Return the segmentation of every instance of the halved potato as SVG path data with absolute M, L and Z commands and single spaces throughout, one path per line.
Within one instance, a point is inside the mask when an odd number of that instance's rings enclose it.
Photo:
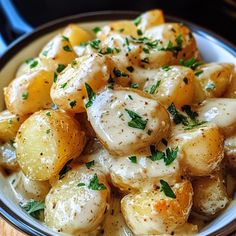
M 159 235 L 169 234 L 179 227 L 186 223 L 191 209 L 192 203 L 193 192 L 191 183 L 188 181 L 183 181 L 182 183 L 178 183 L 173 186 L 172 189 L 176 196 L 176 198 L 172 198 L 165 196 L 165 194 L 159 190 L 132 194 L 129 194 L 124 197 L 121 202 L 121 209 L 127 224 L 134 234 L 141 235 Z
M 200 86 L 201 87 L 197 86 L 196 87 L 194 95 L 194 102 L 199 103 L 197 102 L 201 102 L 207 98 L 212 97 L 221 97 L 229 86 L 230 82 L 231 82 L 234 66 L 233 64 L 223 63 L 210 63 L 208 64 L 201 65 L 197 67 L 197 71 L 195 73 L 195 78 L 196 78 L 195 82 L 200 84 Z
M 106 57 L 94 54 L 92 55 L 86 55 L 75 60 L 58 76 L 58 80 L 54 83 L 51 89 L 51 97 L 54 103 L 60 107 L 61 109 L 75 113 L 77 113 L 85 111 L 83 100 L 87 97 L 87 93 L 86 89 L 85 84 L 86 83 L 91 87 L 94 92 L 96 92 L 103 88 L 107 84 L 109 77 L 109 72 Z
M 168 67 L 164 67 L 156 70 L 156 75 L 148 79 L 144 86 L 144 91 L 151 93 L 162 105 L 168 106 L 172 103 L 174 103 L 176 107 L 180 108 L 181 107 L 186 104 L 191 104 L 194 92 L 194 75 L 192 70 L 188 68 L 181 66 L 172 66 Z
M 79 124 L 75 119 L 63 112 L 56 110 L 47 110 L 43 111 L 39 111 L 28 118 L 21 126 L 16 137 L 16 146 L 17 160 L 24 174 L 32 180 L 48 180 L 58 174 L 67 161 L 76 157 L 79 156 L 82 151 L 85 144 L 85 134 L 81 129 Z
M 55 183 L 46 198 L 45 203 L 45 221 L 46 225 L 61 233 L 66 233 L 74 235 L 90 232 L 96 228 L 102 221 L 109 202 L 110 190 L 103 173 L 98 171 L 79 166 L 66 173 L 65 177 Z
M 224 144 L 225 160 L 226 158 L 227 163 L 229 168 L 234 169 L 236 169 L 236 132 L 235 134 L 225 139 Z
M 151 97 L 140 91 L 123 88 L 118 88 L 113 90 L 107 89 L 98 94 L 87 109 L 88 118 L 100 141 L 111 154 L 122 156 L 126 155 L 135 154 L 141 149 L 145 148 L 150 145 L 158 143 L 163 138 L 167 136 L 170 128 L 170 119 L 168 114 L 164 107 Z
M 224 95 L 224 97 L 229 98 L 236 98 L 236 70 L 234 70 L 230 85 L 229 85 L 227 90 L 226 91 Z
M 188 175 L 193 176 L 203 176 L 208 175 L 214 171 L 218 167 L 224 156 L 224 148 L 223 143 L 224 139 L 216 125 L 209 123 L 204 124 L 191 130 L 185 130 L 182 128 L 176 127 L 174 131 L 176 133 L 173 138 L 172 143 L 174 139 L 178 145 L 181 152 L 182 152 L 183 156 L 181 160 L 181 167 L 185 170 Z
M 211 216 L 213 216 L 219 212 L 224 209 L 229 201 L 224 183 L 222 177 L 218 174 L 211 175 L 213 176 L 200 177 L 196 179 L 192 182 L 193 186 L 194 193 L 193 202 L 193 210 L 202 215 Z
M 6 105 L 7 109 L 11 112 L 15 114 L 20 115 L 30 114 L 39 110 L 50 107 L 52 102 L 50 96 L 50 89 L 53 82 L 53 72 L 44 69 L 40 69 L 23 75 L 14 79 L 8 86 L 9 87 L 4 88 L 4 93 Z
M 92 39 L 92 37 L 89 32 L 88 32 L 80 27 L 76 24 L 69 24 L 64 30 L 62 34 L 68 38 L 70 43 L 72 46 L 73 47 L 82 43 L 82 42 L 86 42 Z
M 25 115 L 21 116 L 16 115 L 12 113 L 7 110 L 3 110 L 5 111 L 0 112 L 0 140 L 4 142 L 7 142 L 14 139 L 18 130 L 20 126 L 23 122 L 28 116 Z
M 210 98 L 212 99 L 207 99 L 203 102 L 197 107 L 197 111 L 199 114 L 199 119 L 202 120 L 215 123 L 220 129 L 221 132 L 227 137 L 231 135 L 236 129 L 236 112 L 235 114 L 236 106 L 236 99 L 230 98 Z

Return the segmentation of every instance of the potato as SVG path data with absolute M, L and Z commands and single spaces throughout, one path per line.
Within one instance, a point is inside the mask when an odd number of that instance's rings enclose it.
M 76 120 L 67 114 L 57 110 L 47 110 L 43 111 L 39 111 L 28 118 L 21 126 L 16 137 L 16 146 L 17 160 L 24 174 L 29 178 L 33 180 L 42 180 L 40 181 L 48 180 L 58 174 L 67 161 L 76 157 L 79 156 L 85 144 L 85 135 Z
M 234 70 L 231 81 L 230 85 L 229 85 L 227 90 L 226 91 L 224 95 L 224 97 L 229 98 L 236 98 L 236 70 Z
M 236 169 L 236 132 L 235 134 L 225 139 L 224 146 L 225 158 L 228 163 L 227 163 L 229 168 Z
M 200 85 L 200 90 L 197 84 L 195 87 L 196 87 L 194 95 L 194 102 L 199 103 L 197 102 L 201 102 L 207 98 L 214 97 L 221 97 L 229 86 L 232 77 L 233 69 L 234 68 L 233 64 L 221 63 L 208 63 L 210 64 L 205 64 L 197 67 L 197 71 L 195 73 L 195 79 L 196 77 L 195 83 L 199 83 Z
M 207 99 L 203 102 L 197 107 L 197 111 L 199 114 L 199 119 L 202 120 L 215 123 L 220 129 L 221 132 L 227 137 L 234 133 L 236 129 L 236 112 L 235 114 L 236 106 L 236 99 L 226 98 L 216 98 L 218 99 L 210 98 L 212 99 Z
M 211 216 L 213 216 L 219 212 L 226 207 L 226 206 L 229 201 L 229 199 L 227 195 L 226 188 L 223 182 L 223 180 L 219 175 L 215 174 L 211 176 L 201 177 L 200 177 L 196 179 L 192 182 L 193 186 L 194 193 L 193 200 L 193 210 L 202 215 Z
M 122 214 L 121 212 L 120 201 L 121 201 L 120 197 L 119 197 L 115 195 L 112 199 L 109 209 L 110 210 L 106 213 L 105 218 L 102 224 L 102 235 L 105 236 L 120 236 L 122 235 L 129 236 L 133 235 L 131 231 L 126 224 Z
M 199 58 L 199 52 L 197 48 L 196 42 L 189 28 L 180 24 L 176 23 L 166 23 L 158 26 L 153 27 L 147 30 L 144 34 L 150 41 L 157 44 L 156 46 L 149 48 L 149 51 L 145 50 L 140 54 L 141 61 L 146 59 L 146 63 L 142 64 L 147 68 L 157 68 L 164 65 L 172 65 L 179 64 L 180 59 Z
M 64 30 L 62 34 L 69 39 L 69 41 L 72 46 L 73 47 L 80 44 L 84 42 L 86 42 L 92 39 L 92 36 L 85 30 L 79 27 L 78 25 L 74 24 L 69 24 Z
M 153 190 L 153 191 L 137 193 L 133 194 L 129 194 L 124 197 L 121 202 L 121 209 L 127 224 L 134 234 L 141 235 L 148 235 L 169 234 L 177 228 L 185 224 L 188 218 L 191 209 L 193 192 L 191 184 L 189 181 L 183 181 L 182 183 L 178 183 L 173 186 L 172 189 L 176 196 L 176 198 L 172 198 L 165 196 L 165 194 L 159 190 Z
M 192 70 L 188 68 L 181 66 L 172 66 L 168 67 L 164 67 L 160 69 L 156 70 L 156 76 L 148 79 L 144 86 L 144 90 L 152 94 L 162 105 L 168 106 L 172 103 L 174 103 L 176 107 L 180 108 L 181 107 L 186 104 L 190 104 L 192 101 L 194 91 L 193 83 L 194 85 L 194 75 Z
M 95 93 L 96 92 L 103 88 L 106 85 L 109 78 L 109 75 L 106 57 L 102 57 L 95 55 L 86 55 L 77 59 L 71 64 L 58 76 L 58 80 L 53 85 L 51 89 L 51 97 L 54 103 L 60 107 L 61 109 L 75 113 L 84 112 L 85 110 L 83 101 L 87 96 L 87 92 L 85 87 L 85 83 L 89 84 Z
M 185 170 L 188 175 L 193 176 L 203 176 L 208 175 L 214 171 L 219 165 L 224 156 L 223 137 L 220 132 L 217 126 L 211 123 L 207 123 L 203 125 L 195 128 L 191 130 L 186 130 L 178 126 L 174 129 L 172 138 L 171 142 L 175 143 L 176 147 L 178 144 L 180 152 L 182 152 L 183 156 L 181 160 L 181 167 Z
M 98 171 L 91 170 L 81 166 L 76 168 L 75 168 L 68 172 L 65 177 L 57 181 L 48 194 L 45 201 L 45 221 L 46 225 L 61 233 L 66 233 L 76 235 L 79 233 L 85 233 L 90 232 L 96 228 L 102 221 L 109 201 L 110 190 L 105 178 L 104 174 Z
M 12 171 L 17 171 L 19 168 L 19 166 L 16 160 L 15 145 L 14 141 L 10 141 L 12 142 L 6 143 L 0 146 L 0 166 L 1 166 L 5 169 Z
M 179 161 L 180 157 L 178 156 L 170 165 L 166 165 L 163 159 L 159 160 L 153 161 L 147 156 L 150 156 L 150 153 L 146 155 L 143 154 L 119 157 L 120 158 L 114 158 L 110 170 L 111 178 L 113 185 L 117 187 L 122 191 L 126 192 L 139 191 L 151 191 L 159 185 L 160 179 L 163 179 L 172 185 L 173 184 L 180 181 L 181 177 L 181 171 L 179 165 Z
M 42 50 L 39 55 L 40 59 L 45 60 L 51 61 L 51 63 L 61 64 L 66 65 L 70 63 L 76 58 L 76 54 L 73 50 L 72 46 L 67 37 L 63 37 L 63 35 L 59 34 L 58 34 L 50 41 L 47 44 Z
M 164 23 L 164 15 L 162 11 L 163 10 L 158 9 L 154 9 L 146 12 L 140 15 L 140 18 L 138 17 L 135 22 L 136 22 L 138 28 L 142 31 L 144 32 L 146 30 L 155 26 L 160 25 Z
M 26 200 L 30 200 L 32 199 L 38 201 L 43 201 L 48 193 L 51 187 L 48 181 L 41 181 L 31 180 L 25 176 L 22 172 L 19 172 L 14 179 L 15 179 L 13 186 L 15 190 L 21 197 L 22 198 Z
M 121 156 L 133 154 L 134 155 L 140 150 L 152 144 L 158 143 L 161 139 L 167 136 L 170 128 L 170 120 L 167 111 L 156 101 L 149 96 L 142 92 L 123 88 L 118 88 L 113 90 L 109 89 L 104 90 L 96 96 L 90 107 L 87 108 L 88 118 L 100 141 L 111 154 Z
M 5 111 L 0 112 L 0 140 L 4 142 L 7 142 L 14 139 L 18 130 L 20 126 L 27 117 L 26 115 L 20 116 L 16 115 L 12 113 L 7 110 L 3 110 Z
M 44 69 L 40 69 L 40 70 L 23 75 L 13 80 L 8 86 L 9 87 L 4 88 L 4 93 L 6 105 L 7 109 L 11 112 L 18 115 L 23 115 L 33 113 L 41 109 L 49 108 L 52 102 L 50 96 L 50 90 L 53 80 L 53 72 Z

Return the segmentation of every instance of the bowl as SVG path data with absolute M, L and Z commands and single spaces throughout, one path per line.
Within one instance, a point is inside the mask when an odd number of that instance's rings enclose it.
M 3 88 L 8 85 L 13 78 L 17 68 L 25 59 L 36 56 L 45 43 L 69 23 L 78 23 L 80 26 L 91 29 L 95 26 L 100 26 L 107 23 L 107 22 L 122 19 L 133 19 L 139 15 L 139 12 L 115 11 L 108 11 L 106 12 L 99 12 L 80 14 L 64 18 L 48 23 L 37 29 L 31 34 L 23 36 L 12 44 L 4 55 L 0 59 L 0 110 L 4 109 Z M 15 227 L 27 234 L 36 236 L 59 235 L 55 232 L 54 232 L 36 220 L 35 220 L 28 215 L 20 208 L 14 195 L 13 190 L 7 180 L 7 177 L 0 172 L 0 215 L 13 225 Z M 236 64 L 236 50 L 234 46 L 220 37 L 207 30 L 181 19 L 167 16 L 165 20 L 169 21 L 182 22 L 191 28 L 198 44 L 203 60 L 207 62 L 228 62 Z M 236 230 L 236 194 L 234 199 L 228 207 L 215 219 L 197 234 L 198 236 L 215 235 L 228 235 L 234 230 Z

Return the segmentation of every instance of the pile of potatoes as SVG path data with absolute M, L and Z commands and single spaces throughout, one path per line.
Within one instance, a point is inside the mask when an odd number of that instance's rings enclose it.
M 185 235 L 196 232 L 200 229 L 191 221 L 192 215 L 210 220 L 217 216 L 231 201 L 235 186 L 233 173 L 236 168 L 236 80 L 233 63 L 213 63 L 203 64 L 193 35 L 188 27 L 179 23 L 165 23 L 162 11 L 152 10 L 141 15 L 133 21 L 124 20 L 111 23 L 101 27 L 96 27 L 94 31 L 83 29 L 74 24 L 70 24 L 59 34 L 49 41 L 36 58 L 29 59 L 19 67 L 13 80 L 4 90 L 6 109 L 0 113 L 0 139 L 2 143 L 0 151 L 0 164 L 6 169 L 17 172 L 17 180 L 12 187 L 26 200 L 45 201 L 44 222 L 55 231 L 75 235 L 88 233 L 110 235 L 134 234 L 141 235 Z M 157 158 L 157 153 L 168 156 L 169 151 L 174 159 L 169 162 L 164 157 Z M 171 194 L 162 186 L 166 183 Z

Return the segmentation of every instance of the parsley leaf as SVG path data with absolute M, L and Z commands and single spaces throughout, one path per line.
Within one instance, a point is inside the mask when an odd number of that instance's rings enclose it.
M 206 91 L 208 92 L 212 91 L 215 87 L 215 84 L 212 82 L 208 82 L 208 83 L 205 88 Z
M 191 110 L 191 106 L 187 105 L 185 105 L 181 107 L 181 110 L 185 112 L 190 118 L 191 119 L 193 120 L 197 118 L 195 117 L 198 117 L 198 113 Z
M 169 65 L 166 65 L 162 66 L 162 68 L 164 71 L 168 71 L 172 69 L 171 68 Z
M 197 76 L 201 75 L 203 72 L 203 70 L 200 70 L 196 72 L 195 71 L 194 75 Z
M 99 180 L 97 174 L 94 174 L 93 178 L 91 179 L 89 184 L 88 188 L 94 190 L 105 190 L 106 188 L 107 187 L 103 184 L 99 183 Z
M 29 59 L 28 58 L 25 62 L 30 66 L 30 70 L 31 69 L 37 66 L 38 65 L 38 61 L 32 58 Z
M 64 51 L 68 52 L 72 52 L 72 47 L 71 49 L 69 45 L 67 45 L 63 47 Z
M 69 104 L 71 108 L 75 107 L 77 102 L 74 100 L 75 101 L 71 101 Z
M 68 165 L 72 162 L 72 159 L 68 161 L 64 166 L 59 173 L 59 180 L 65 177 L 65 175 L 70 169 L 71 171 L 71 166 Z
M 168 148 L 166 150 L 166 154 L 164 158 L 164 163 L 165 161 L 166 166 L 169 165 L 176 159 L 178 151 L 178 147 L 174 148 L 176 149 Z
M 128 124 L 130 127 L 139 129 L 144 130 L 146 126 L 148 120 L 143 120 L 141 116 L 140 116 L 136 113 L 130 110 L 126 109 L 124 110 L 127 112 L 131 119 L 132 120 L 128 122 Z
M 123 72 L 122 72 L 118 69 L 114 68 L 113 71 L 114 75 L 117 77 L 128 77 L 128 74 L 126 74 Z
M 96 27 L 91 30 L 96 34 L 101 31 L 101 28 L 100 27 Z
M 167 182 L 161 179 L 160 181 L 161 187 L 161 191 L 163 191 L 166 196 L 172 198 L 174 198 L 175 200 L 176 196 L 175 194 Z
M 62 37 L 63 41 L 69 42 L 69 38 L 63 35 Z
M 27 92 L 23 92 L 22 95 L 22 100 L 27 100 L 29 95 L 30 94 L 26 91 Z
M 128 157 L 131 162 L 133 163 L 137 163 L 137 157 L 135 156 L 131 156 L 129 157 Z
M 152 145 L 150 146 L 151 156 L 147 157 L 149 158 L 153 161 L 155 161 L 163 159 L 165 155 L 165 153 L 160 151 L 156 150 L 155 145 Z
M 78 183 L 77 186 L 80 187 L 85 186 L 85 183 Z
M 173 120 L 175 124 L 179 124 L 181 123 L 185 125 L 187 125 L 187 117 L 183 115 L 179 112 L 177 110 L 173 102 L 167 109 L 168 111 L 172 116 Z
M 198 67 L 198 66 L 203 64 L 203 62 L 201 62 L 194 58 L 191 58 L 187 60 L 184 60 L 182 57 L 180 60 L 180 64 L 186 67 L 188 67 L 194 70 Z
M 141 16 L 137 17 L 134 21 L 134 24 L 137 26 L 140 24 L 142 19 L 141 20 Z
M 66 66 L 63 64 L 58 64 L 56 71 L 58 73 L 62 72 L 65 68 Z
M 89 101 L 85 104 L 86 109 L 87 108 L 91 106 L 93 102 L 96 97 L 96 95 L 88 83 L 85 83 L 85 85 Z
M 94 167 L 95 162 L 93 159 L 92 161 L 85 163 L 86 166 L 89 170 L 93 165 Z
M 99 46 L 101 42 L 102 41 L 98 39 L 94 39 L 96 40 L 90 41 L 90 43 L 89 43 L 91 47 L 95 49 L 99 49 Z
M 139 88 L 139 85 L 136 83 L 131 83 L 130 87 L 133 88 Z
M 30 200 L 25 204 L 24 204 L 19 205 L 30 215 L 35 218 L 39 220 L 39 219 L 43 218 L 42 215 L 43 217 L 43 213 L 45 206 L 45 205 L 43 201 Z
M 154 94 L 157 88 L 160 86 L 161 80 L 158 80 L 156 84 L 152 85 L 149 92 L 150 94 Z

